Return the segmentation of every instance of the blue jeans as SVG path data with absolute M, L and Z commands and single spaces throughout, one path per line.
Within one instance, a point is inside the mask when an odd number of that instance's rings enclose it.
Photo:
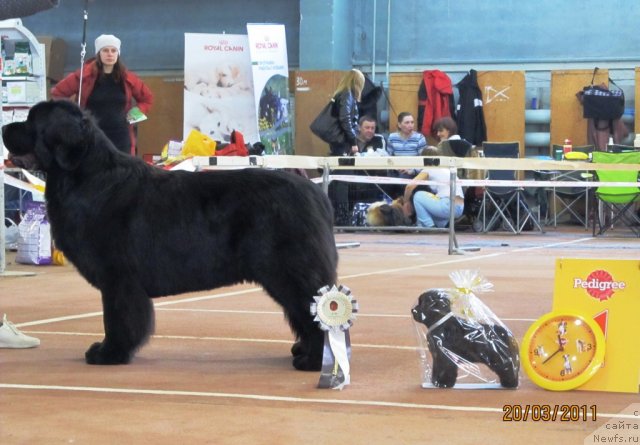
M 451 198 L 440 198 L 433 194 L 426 191 L 417 191 L 413 198 L 413 205 L 416 213 L 417 225 L 421 227 L 433 227 L 444 228 L 449 223 Z M 459 218 L 462 214 L 464 209 L 464 204 L 455 204 L 454 214 L 455 218 Z

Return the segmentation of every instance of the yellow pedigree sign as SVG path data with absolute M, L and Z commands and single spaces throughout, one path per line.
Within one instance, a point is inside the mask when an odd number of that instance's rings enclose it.
M 577 389 L 584 390 L 638 393 L 640 380 L 640 260 L 565 259 L 557 259 L 556 263 L 553 304 L 553 311 L 569 311 L 594 319 L 602 329 L 606 338 L 606 352 L 604 365 L 588 382 Z

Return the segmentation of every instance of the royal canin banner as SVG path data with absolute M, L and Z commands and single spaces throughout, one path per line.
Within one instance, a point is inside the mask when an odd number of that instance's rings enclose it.
M 270 154 L 294 154 L 292 126 L 290 116 L 290 103 L 287 53 L 285 27 L 281 24 L 247 24 L 247 29 L 251 59 L 254 88 L 255 111 L 258 118 L 260 139 L 265 146 L 265 153 Z
M 252 144 L 259 141 L 258 126 L 254 103 L 254 93 L 248 37 L 244 35 L 220 34 L 203 34 L 185 33 L 184 89 L 184 126 L 183 137 L 185 141 L 191 130 L 195 129 L 220 142 L 229 142 L 233 130 L 241 131 L 245 141 Z

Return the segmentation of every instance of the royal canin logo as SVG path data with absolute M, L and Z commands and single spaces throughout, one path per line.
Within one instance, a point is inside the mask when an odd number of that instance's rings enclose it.
M 244 47 L 241 45 L 235 45 L 231 44 L 228 40 L 224 39 L 214 44 L 204 44 L 204 51 L 212 51 L 216 52 L 220 51 L 225 52 L 240 52 L 244 51 Z
M 580 278 L 574 278 L 573 283 L 574 289 L 585 289 L 590 296 L 599 300 L 604 301 L 610 299 L 616 291 L 625 289 L 627 284 L 623 281 L 614 281 L 613 277 L 607 271 L 601 270 L 594 271 L 584 280 Z

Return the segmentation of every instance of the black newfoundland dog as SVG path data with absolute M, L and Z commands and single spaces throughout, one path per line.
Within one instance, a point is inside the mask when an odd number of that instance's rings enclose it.
M 331 205 L 319 187 L 306 179 L 291 173 L 258 169 L 206 172 L 171 172 L 150 166 L 141 160 L 118 152 L 88 114 L 68 100 L 40 102 L 31 109 L 25 122 L 12 123 L 3 127 L 3 140 L 15 165 L 45 171 L 47 182 L 45 196 L 55 242 L 86 280 L 101 291 L 105 334 L 104 341 L 93 344 L 84 355 L 88 364 L 127 364 L 154 330 L 154 311 L 150 298 L 211 289 L 247 281 L 260 284 L 270 296 L 282 306 L 296 339 L 292 349 L 294 367 L 300 370 L 319 370 L 322 362 L 323 334 L 310 315 L 310 305 L 320 287 L 335 284 L 338 257 L 333 234 Z

